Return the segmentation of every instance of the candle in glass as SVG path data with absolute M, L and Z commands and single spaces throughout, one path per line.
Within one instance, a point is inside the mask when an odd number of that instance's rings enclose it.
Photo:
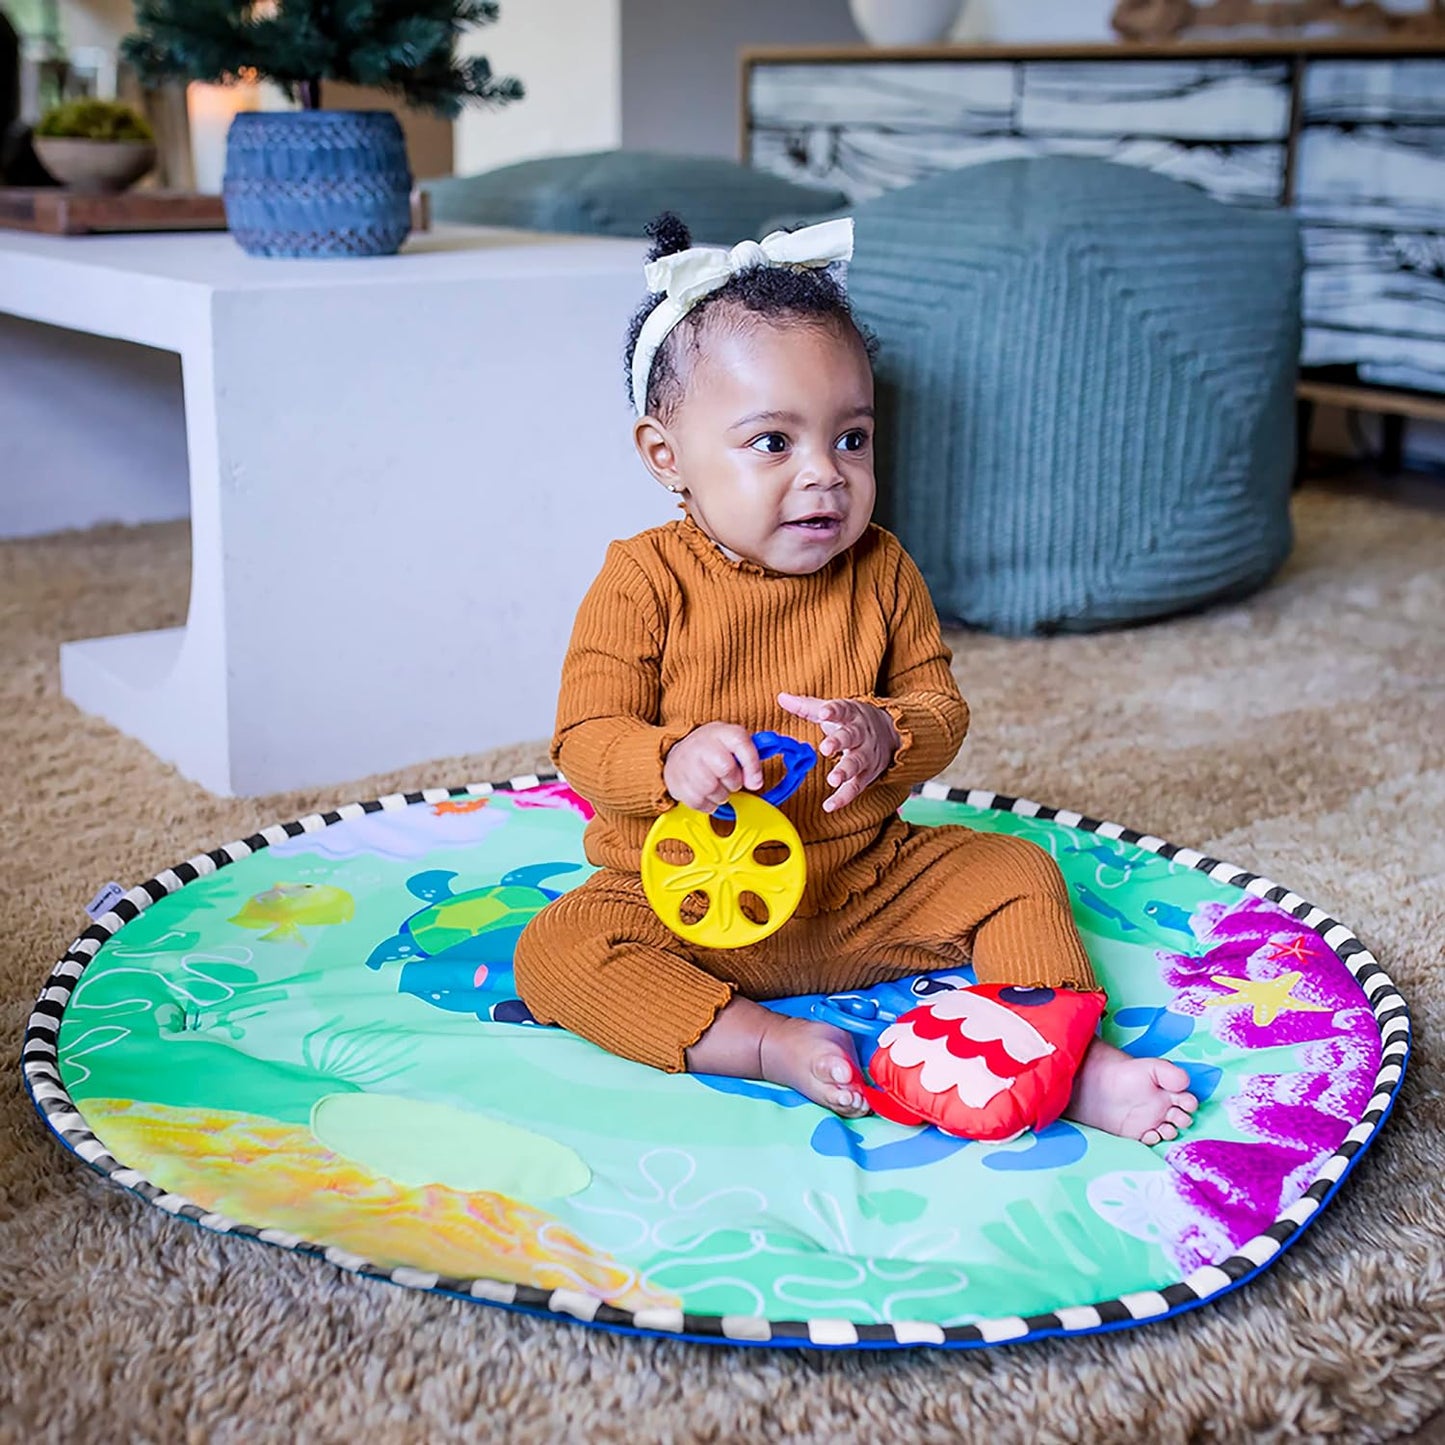
M 259 88 L 254 82 L 239 81 L 221 85 L 193 82 L 187 88 L 187 111 L 196 188 L 202 194 L 220 194 L 224 174 L 227 133 L 233 118 L 239 112 L 260 109 Z

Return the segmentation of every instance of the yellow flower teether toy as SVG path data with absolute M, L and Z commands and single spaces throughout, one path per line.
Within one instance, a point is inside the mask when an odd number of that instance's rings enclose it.
M 645 895 L 660 919 L 681 938 L 708 948 L 727 949 L 753 944 L 776 932 L 791 917 L 803 895 L 806 875 L 802 842 L 792 823 L 775 806 L 794 791 L 817 759 L 812 746 L 775 733 L 759 732 L 753 736 L 761 757 L 783 756 L 787 769 L 784 778 L 761 796 L 741 791 L 710 815 L 680 804 L 657 818 L 644 841 L 640 869 Z M 682 907 L 691 895 L 702 895 L 707 903 L 700 917 L 688 922 Z M 747 894 L 762 902 L 767 915 L 758 922 L 743 905 Z M 714 826 L 714 819 L 734 820 L 734 828 L 724 836 Z M 772 854 L 782 847 L 787 854 L 778 861 L 760 861 L 759 850 Z M 668 857 L 680 843 L 689 853 L 681 863 Z

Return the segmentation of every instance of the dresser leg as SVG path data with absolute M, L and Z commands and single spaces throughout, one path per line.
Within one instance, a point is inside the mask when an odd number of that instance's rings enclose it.
M 1296 450 L 1293 479 L 1293 488 L 1298 489 L 1302 484 L 1307 470 L 1309 454 L 1309 445 L 1315 411 L 1315 402 L 1305 398 L 1296 398 Z
M 1397 414 L 1383 414 L 1381 418 L 1381 447 L 1379 467 L 1382 474 L 1389 477 L 1397 476 L 1403 471 L 1404 465 L 1403 451 L 1407 420 L 1405 416 Z

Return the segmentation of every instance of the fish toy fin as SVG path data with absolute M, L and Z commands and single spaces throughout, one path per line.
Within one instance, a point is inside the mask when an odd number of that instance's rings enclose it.
M 855 1078 L 851 1086 L 862 1095 L 874 1114 L 891 1122 L 911 1126 L 927 1124 L 931 1121 L 919 1113 L 907 1107 L 899 1100 L 885 1090 L 867 1083 L 860 1073 Z

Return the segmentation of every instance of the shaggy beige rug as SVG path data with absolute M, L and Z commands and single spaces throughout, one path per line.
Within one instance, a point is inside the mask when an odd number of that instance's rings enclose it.
M 189 1228 L 94 1176 L 62 1151 L 33 1116 L 14 1064 L 30 1002 L 101 881 L 135 882 L 196 851 L 314 807 L 404 786 L 508 776 L 546 763 L 536 744 L 290 796 L 228 801 L 211 797 L 60 697 L 56 652 L 61 639 L 176 624 L 185 610 L 188 544 L 184 526 L 97 532 L 0 546 L 0 749 L 6 783 L 0 978 L 0 1246 L 0 1440 L 90 1441 L 882 1441 L 1043 1441 L 1386 1440 L 1419 1426 L 1445 1399 L 1445 1213 L 1441 1203 L 1445 1062 L 1437 1042 L 1445 1003 L 1445 511 L 1372 497 L 1306 491 L 1297 502 L 1299 549 L 1281 578 L 1250 602 L 1149 628 L 1081 639 L 1017 641 L 957 636 L 957 674 L 974 710 L 974 734 L 948 777 L 1131 824 L 1277 878 L 1347 922 L 1376 953 L 1412 1003 L 1418 1044 L 1397 1114 L 1317 1225 L 1255 1284 L 1191 1315 L 1125 1333 L 969 1354 L 828 1355 L 730 1350 L 626 1338 L 505 1314 L 358 1279 L 302 1257 Z

